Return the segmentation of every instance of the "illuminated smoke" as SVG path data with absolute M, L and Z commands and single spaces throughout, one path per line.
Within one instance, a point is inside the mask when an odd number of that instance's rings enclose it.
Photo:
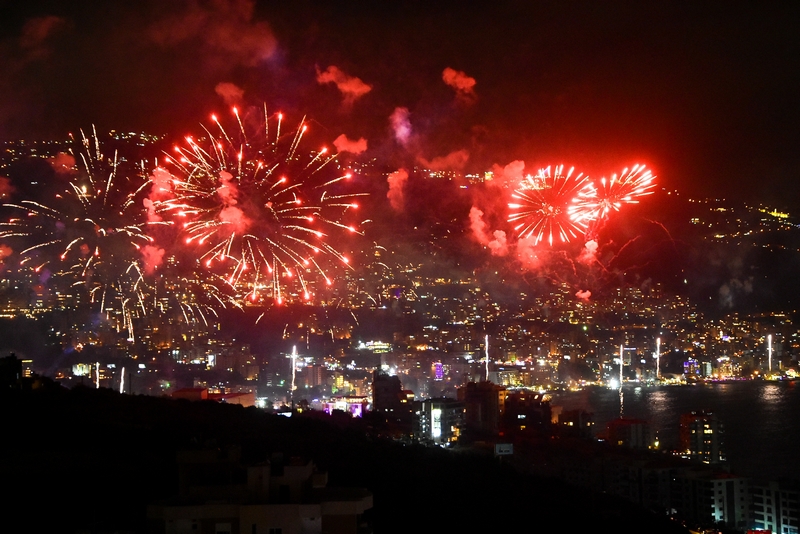
M 7 199 L 15 190 L 11 183 L 9 178 L 0 176 L 0 199 Z
M 501 230 L 494 231 L 490 236 L 486 230 L 486 224 L 483 219 L 483 212 L 475 206 L 471 207 L 469 216 L 470 220 L 470 227 L 473 233 L 474 238 L 481 244 L 488 247 L 494 256 L 506 256 L 508 253 L 508 246 L 505 232 Z
M 147 211 L 147 223 L 154 223 L 161 222 L 162 218 L 157 212 L 156 207 L 158 203 L 174 197 L 174 192 L 173 188 L 174 182 L 174 177 L 164 168 L 159 167 L 154 170 L 149 179 L 152 184 L 148 198 L 143 199 L 143 204 Z
M 226 82 L 221 82 L 215 87 L 215 91 L 224 101 L 228 105 L 237 105 L 242 101 L 244 94 L 244 90 L 232 83 Z
M 65 153 L 60 153 L 55 156 L 47 160 L 57 174 L 62 175 L 71 173 L 74 169 L 76 163 L 75 159 L 72 155 Z
M 412 129 L 409 117 L 410 113 L 408 109 L 404 107 L 397 107 L 390 117 L 390 121 L 394 135 L 396 140 L 404 146 L 407 146 L 410 139 Z
M 389 187 L 387 194 L 391 207 L 396 211 L 402 211 L 404 206 L 404 194 L 403 190 L 408 178 L 408 172 L 404 169 L 400 169 L 388 175 L 387 180 Z
M 13 253 L 13 250 L 8 246 L 4 244 L 0 244 L 0 263 Z
M 729 308 L 733 307 L 735 298 L 743 294 L 750 294 L 753 290 L 753 279 L 751 277 L 742 281 L 738 279 L 732 279 L 727 283 L 722 285 L 719 290 L 719 305 L 724 308 Z
M 225 225 L 228 225 L 229 231 L 228 233 L 244 233 L 250 226 L 250 222 L 242 210 L 234 206 L 227 206 L 220 211 L 218 218 L 221 223 Z
M 163 262 L 163 257 L 165 253 L 165 249 L 152 245 L 146 245 L 141 248 L 141 252 L 144 269 L 145 274 L 153 274 L 158 266 L 160 266 Z
M 356 77 L 350 76 L 345 73 L 335 66 L 331 65 L 324 72 L 317 69 L 317 83 L 322 84 L 331 83 L 335 84 L 343 96 L 345 105 L 349 105 L 359 98 L 371 91 L 372 87 Z
M 508 186 L 509 187 L 514 188 L 523 180 L 525 164 L 524 161 L 516 160 L 503 167 L 496 164 L 492 167 L 493 178 L 490 184 L 502 187 Z
M 575 295 L 577 298 L 583 301 L 588 302 L 592 294 L 590 290 L 579 290 Z
M 537 270 L 544 264 L 544 259 L 540 254 L 540 252 L 537 247 L 537 242 L 536 238 L 532 236 L 528 236 L 517 241 L 517 257 L 524 269 L 531 270 Z
M 223 203 L 230 206 L 237 204 L 237 200 L 238 192 L 235 185 L 232 181 L 233 177 L 228 171 L 221 171 L 219 177 L 219 182 L 222 184 L 216 191 Z
M 355 154 L 359 154 L 363 152 L 367 149 L 367 140 L 363 137 L 357 140 L 351 140 L 347 138 L 345 134 L 342 134 L 334 140 L 333 143 L 338 152 L 349 152 Z
M 594 240 L 590 240 L 586 242 L 586 243 L 581 253 L 578 258 L 578 261 L 587 265 L 596 262 L 596 255 L 598 247 L 598 243 Z
M 456 96 L 459 101 L 466 104 L 473 104 L 477 98 L 474 89 L 476 82 L 474 78 L 468 76 L 462 71 L 458 71 L 447 66 L 442 73 L 442 78 L 445 83 L 456 90 Z
M 427 168 L 434 171 L 455 170 L 462 170 L 469 158 L 469 153 L 466 149 L 462 149 L 450 153 L 445 156 L 437 157 L 432 160 L 428 160 L 420 156 L 419 161 Z
M 253 21 L 255 0 L 230 0 L 224 1 L 200 2 L 190 1 L 168 3 L 176 10 L 175 14 L 167 17 L 150 26 L 148 35 L 157 44 L 166 46 L 198 40 L 203 44 L 195 57 L 214 66 L 235 62 L 248 66 L 255 66 L 271 57 L 277 48 L 277 41 L 267 23 Z
M 44 59 L 50 55 L 51 49 L 47 43 L 48 39 L 55 35 L 66 26 L 66 20 L 56 16 L 46 16 L 31 19 L 26 22 L 23 28 L 19 41 L 20 48 L 25 51 L 25 58 L 27 61 Z

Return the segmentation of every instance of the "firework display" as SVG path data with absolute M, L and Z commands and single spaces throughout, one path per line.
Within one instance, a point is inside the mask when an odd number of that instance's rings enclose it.
M 563 242 L 567 242 L 583 233 L 586 227 L 586 218 L 576 211 L 575 198 L 588 184 L 588 178 L 581 173 L 575 174 L 573 167 L 564 172 L 564 165 L 540 169 L 535 176 L 528 175 L 512 195 L 518 202 L 509 203 L 509 209 L 514 210 L 509 216 L 508 221 L 516 224 L 514 229 L 519 239 L 534 238 L 535 245 L 544 240 L 552 246 L 555 237 Z
M 283 117 L 278 113 L 274 118 L 274 134 L 270 133 L 271 121 L 265 109 L 263 117 L 251 133 L 247 128 L 248 120 L 244 120 L 234 107 L 237 128 L 230 134 L 214 116 L 214 133 L 207 129 L 204 139 L 186 138 L 185 146 L 176 146 L 165 167 L 173 178 L 171 197 L 155 203 L 155 213 L 174 224 L 182 233 L 182 246 L 192 251 L 201 267 L 220 276 L 242 296 L 254 301 L 270 295 L 279 304 L 289 292 L 305 300 L 310 299 L 317 283 L 332 284 L 328 269 L 334 265 L 347 266 L 350 259 L 335 246 L 341 235 L 358 232 L 353 223 L 345 222 L 347 216 L 359 207 L 355 200 L 360 194 L 347 192 L 342 185 L 352 176 L 340 170 L 336 158 L 324 148 L 309 154 L 298 149 L 308 126 L 303 121 L 294 132 L 281 134 Z
M 148 183 L 141 168 L 123 164 L 117 154 L 107 158 L 103 153 L 96 134 L 88 138 L 81 132 L 77 150 L 71 148 L 69 161 L 75 165 L 65 170 L 65 185 L 42 201 L 27 200 L 3 205 L 14 215 L 0 225 L 0 240 L 15 244 L 22 269 L 28 269 L 36 276 L 49 281 L 57 298 L 70 300 L 71 304 L 88 303 L 95 310 L 120 316 L 122 326 L 133 337 L 132 318 L 140 308 L 144 313 L 143 296 L 143 275 L 139 259 L 141 248 L 152 240 L 146 233 L 141 198 Z
M 654 186 L 654 175 L 642 165 L 635 165 L 622 171 L 619 176 L 612 174 L 611 179 L 601 178 L 599 188 L 586 176 L 581 173 L 575 174 L 574 167 L 564 172 L 564 165 L 541 168 L 536 175 L 527 175 L 511 196 L 517 201 L 507 204 L 511 211 L 507 221 L 515 224 L 514 229 L 519 240 L 533 239 L 535 245 L 545 240 L 551 247 L 557 239 L 564 244 L 584 234 L 592 223 L 606 218 L 611 211 L 618 211 L 622 205 L 637 203 L 640 197 L 651 194 Z
M 578 201 L 579 212 L 591 219 L 603 219 L 612 211 L 618 211 L 625 204 L 638 203 L 640 197 L 651 194 L 655 183 L 653 174 L 643 165 L 636 165 L 623 169 L 619 175 L 612 174 L 610 180 L 604 177 L 600 179 L 599 186 L 595 186 L 593 182 L 589 183 L 586 190 L 582 192 Z

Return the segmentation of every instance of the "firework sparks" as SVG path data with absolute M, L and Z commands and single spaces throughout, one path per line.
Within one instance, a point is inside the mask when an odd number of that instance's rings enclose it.
M 565 173 L 563 165 L 540 169 L 535 176 L 528 175 L 511 197 L 518 201 L 507 204 L 511 210 L 508 221 L 515 224 L 514 229 L 520 240 L 533 238 L 535 244 L 545 240 L 552 246 L 555 238 L 563 242 L 568 242 L 585 231 L 587 224 L 585 215 L 577 207 L 576 200 L 588 183 L 588 178 L 581 173 L 575 175 L 573 167 Z
M 73 180 L 50 201 L 40 202 L 28 200 L 3 205 L 18 214 L 0 225 L 0 239 L 21 242 L 20 266 L 31 266 L 35 273 L 47 271 L 54 276 L 53 283 L 70 285 L 70 290 L 60 286 L 63 294 L 72 295 L 78 303 L 87 301 L 108 315 L 113 309 L 121 317 L 120 328 L 128 330 L 129 338 L 133 339 L 133 318 L 140 308 L 144 314 L 142 272 L 139 259 L 140 249 L 151 241 L 144 231 L 144 212 L 140 198 L 147 184 L 142 172 L 122 165 L 116 154 L 108 159 L 103 155 L 96 132 L 89 138 L 81 132 L 79 150 L 71 149 L 70 153 L 81 162 L 72 170 Z
M 653 193 L 655 175 L 643 165 L 636 164 L 631 169 L 626 168 L 618 175 L 612 174 L 610 179 L 603 177 L 597 187 L 591 182 L 581 194 L 577 204 L 581 213 L 588 219 L 605 219 L 611 211 L 618 211 L 625 204 L 638 203 L 640 198 Z
M 278 113 L 275 138 L 269 138 L 269 119 L 265 111 L 264 123 L 246 133 L 248 119 L 243 121 L 236 109 L 237 129 L 229 134 L 215 116 L 216 133 L 206 130 L 207 136 L 202 142 L 187 136 L 185 146 L 176 147 L 168 163 L 174 178 L 174 197 L 157 203 L 156 210 L 179 226 L 184 236 L 183 243 L 193 250 L 201 268 L 225 275 L 226 282 L 254 302 L 270 294 L 279 304 L 292 287 L 299 287 L 298 295 L 305 301 L 311 298 L 315 281 L 331 285 L 328 269 L 332 263 L 347 266 L 350 260 L 331 243 L 343 233 L 357 233 L 355 225 L 344 222 L 347 215 L 359 207 L 355 198 L 362 195 L 344 192 L 342 186 L 352 175 L 339 170 L 336 160 L 325 148 L 307 154 L 298 149 L 308 128 L 303 119 L 296 131 L 281 135 L 282 115 Z

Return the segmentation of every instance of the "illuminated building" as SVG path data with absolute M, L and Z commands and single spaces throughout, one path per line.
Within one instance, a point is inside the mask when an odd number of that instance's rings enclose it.
M 367 410 L 368 401 L 366 397 L 362 396 L 347 396 L 343 397 L 334 397 L 328 402 L 323 403 L 323 411 L 330 415 L 334 410 L 348 413 L 354 417 L 362 417 Z
M 654 448 L 654 441 L 649 423 L 645 420 L 625 418 L 619 418 L 608 422 L 608 442 L 612 444 L 634 449 L 647 449 Z
M 723 437 L 724 429 L 722 424 L 714 413 L 702 411 L 695 411 L 681 415 L 680 423 L 680 453 L 685 457 L 708 464 L 717 464 L 725 462 L 726 458 L 723 449 Z
M 465 432 L 472 437 L 495 437 L 499 434 L 501 417 L 504 412 L 506 392 L 505 387 L 497 385 L 491 382 L 482 381 L 482 382 L 471 382 L 458 389 L 458 399 L 464 403 L 465 411 Z
M 779 481 L 772 481 L 765 485 L 751 485 L 750 491 L 752 504 L 751 512 L 752 518 L 752 528 L 758 529 L 779 534 L 798 534 L 800 523 L 800 483 L 795 480 L 784 479 Z
M 558 414 L 557 419 L 560 433 L 567 436 L 574 436 L 589 439 L 594 438 L 594 430 L 593 414 L 578 409 L 562 411 Z
M 427 399 L 416 403 L 414 423 L 414 437 L 418 440 L 444 446 L 455 443 L 460 435 L 464 422 L 464 404 L 456 399 L 442 398 L 438 399 Z
M 504 435 L 511 437 L 515 436 L 535 434 L 540 435 L 549 434 L 552 412 L 548 395 L 522 390 L 520 391 L 505 391 L 504 408 L 501 420 L 501 425 Z
M 726 473 L 717 473 L 706 470 L 692 470 L 679 473 L 673 480 L 671 491 L 673 506 L 681 517 L 690 521 L 708 525 L 723 522 L 727 527 L 741 530 L 748 527 L 749 521 L 750 502 L 748 490 L 748 479 Z

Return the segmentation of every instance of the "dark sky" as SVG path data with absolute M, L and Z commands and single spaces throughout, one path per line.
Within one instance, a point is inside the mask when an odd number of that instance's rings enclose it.
M 793 2 L 568 2 L 500 1 L 468 6 L 466 2 L 174 0 L 105 0 L 59 1 L 0 1 L 0 140 L 53 137 L 96 123 L 98 130 L 131 130 L 178 135 L 198 130 L 212 112 L 224 112 L 231 98 L 243 107 L 266 105 L 298 122 L 307 113 L 319 135 L 329 143 L 342 133 L 352 140 L 367 139 L 367 153 L 391 166 L 424 161 L 477 171 L 523 159 L 528 169 L 564 162 L 592 175 L 608 174 L 636 162 L 647 163 L 664 187 L 692 193 L 769 202 L 792 208 L 800 207 L 796 184 L 800 169 L 800 4 Z M 389 119 L 400 108 L 407 108 L 408 137 L 400 141 Z M 338 73 L 342 84 L 324 81 Z

